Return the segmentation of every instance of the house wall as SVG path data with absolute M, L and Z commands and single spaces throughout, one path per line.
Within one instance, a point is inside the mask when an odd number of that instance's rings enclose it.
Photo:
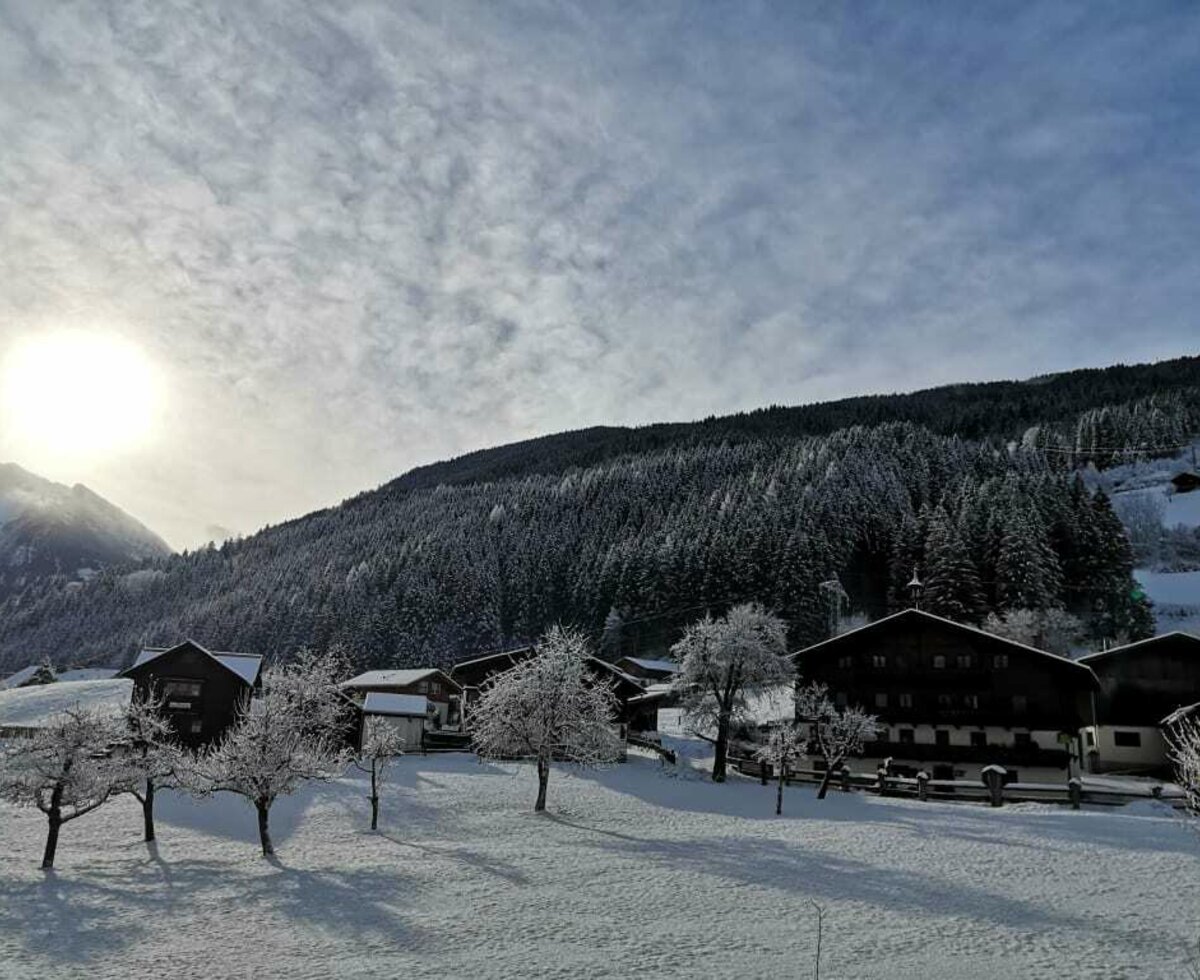
M 404 751 L 408 752 L 419 751 L 423 744 L 423 735 L 425 727 L 425 721 L 424 717 L 410 716 L 364 715 L 364 721 L 369 718 L 394 730 L 404 739 L 405 744 Z
M 183 647 L 165 653 L 126 674 L 134 681 L 135 690 L 140 697 L 154 692 L 161 694 L 170 680 L 197 681 L 201 684 L 200 694 L 195 697 L 176 696 L 166 699 L 165 713 L 181 743 L 193 747 L 206 745 L 220 738 L 234 723 L 252 696 L 252 688 L 230 671 L 201 651 L 191 647 Z
M 1096 773 L 1117 772 L 1156 774 L 1169 774 L 1171 767 L 1168 745 L 1160 729 L 1155 726 L 1096 725 L 1085 728 L 1083 733 L 1088 770 Z M 1140 741 L 1140 746 L 1117 745 L 1117 734 L 1136 734 Z

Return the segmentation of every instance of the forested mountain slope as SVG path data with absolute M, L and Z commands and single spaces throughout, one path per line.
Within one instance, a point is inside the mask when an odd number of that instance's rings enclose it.
M 1105 496 L 1089 493 L 1070 468 L 1090 459 L 1103 464 L 1127 445 L 1141 453 L 1171 444 L 1196 429 L 1200 358 L 1158 365 L 1070 373 L 1034 383 L 969 386 L 796 409 L 777 409 L 688 425 L 586 430 L 484 452 L 423 469 L 334 507 L 222 546 L 104 573 L 82 589 L 46 579 L 0 607 L 0 665 L 15 667 L 42 656 L 100 663 L 129 659 L 139 644 L 172 642 L 185 635 L 212 645 L 284 656 L 305 644 L 342 643 L 361 665 L 441 664 L 484 649 L 527 641 L 556 620 L 582 625 L 613 651 L 656 650 L 673 640 L 681 623 L 738 600 L 757 599 L 786 617 L 795 645 L 822 637 L 830 627 L 827 581 L 837 574 L 854 608 L 874 617 L 906 602 L 904 586 L 918 565 L 926 585 L 925 607 L 974 623 L 991 610 L 1064 607 L 1082 617 L 1092 637 L 1144 634 L 1151 627 L 1147 609 L 1134 597 L 1130 545 Z

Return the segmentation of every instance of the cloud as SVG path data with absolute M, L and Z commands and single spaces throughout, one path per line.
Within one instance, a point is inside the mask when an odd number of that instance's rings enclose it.
M 331 502 L 418 464 L 494 443 L 581 425 L 694 417 L 762 405 L 1175 354 L 1193 349 L 1200 271 L 1196 91 L 1200 16 L 1171 4 L 929 9 L 864 6 L 819 10 L 793 4 L 313 3 L 0 4 L 0 345 L 49 326 L 100 324 L 138 341 L 162 370 L 172 393 L 161 439 L 138 454 L 55 477 L 87 480 L 181 545 L 201 540 L 212 522 L 245 531 Z

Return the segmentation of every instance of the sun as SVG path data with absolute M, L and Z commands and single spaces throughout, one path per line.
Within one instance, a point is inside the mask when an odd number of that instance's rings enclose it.
M 8 438 L 31 455 L 64 459 L 84 459 L 114 454 L 146 442 L 157 421 L 160 397 L 157 374 L 151 362 L 137 346 L 117 336 L 100 332 L 73 330 L 32 336 L 12 348 L 3 365 L 0 422 Z

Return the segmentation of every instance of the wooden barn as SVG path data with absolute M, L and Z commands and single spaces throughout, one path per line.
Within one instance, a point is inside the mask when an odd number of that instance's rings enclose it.
M 417 668 L 413 669 L 381 670 L 369 671 L 343 682 L 340 686 L 343 691 L 360 702 L 372 693 L 419 696 L 426 698 L 433 709 L 429 716 L 431 724 L 438 729 L 457 728 L 461 721 L 462 687 L 443 671 L 435 668 Z
M 884 731 L 866 747 L 867 769 L 891 758 L 894 772 L 909 776 L 924 768 L 934 779 L 977 778 L 983 766 L 999 763 L 1009 771 L 1009 780 L 1065 778 L 1080 759 L 1080 730 L 1091 721 L 1091 698 L 1098 681 L 1088 666 L 911 608 L 793 654 L 800 683 L 824 681 L 838 705 L 856 705 L 879 717 Z
M 190 639 L 173 647 L 143 649 L 132 665 L 120 675 L 133 681 L 137 696 L 155 695 L 163 698 L 165 710 L 181 743 L 194 747 L 208 744 L 220 738 L 249 704 L 255 693 L 261 689 L 261 657 L 251 654 L 210 651 Z
M 1082 657 L 1080 662 L 1090 667 L 1099 679 L 1100 689 L 1095 698 L 1095 723 L 1084 732 L 1090 770 L 1097 772 L 1128 772 L 1167 776 L 1171 770 L 1162 728 L 1165 718 L 1200 700 L 1200 638 L 1184 632 L 1173 632 Z

